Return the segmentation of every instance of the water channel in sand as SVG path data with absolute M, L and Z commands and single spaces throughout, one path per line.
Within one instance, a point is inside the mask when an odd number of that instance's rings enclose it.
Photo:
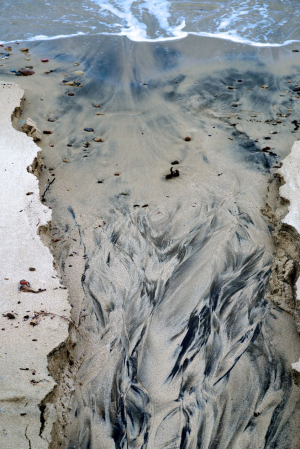
M 293 384 L 290 365 L 299 358 L 300 342 L 292 316 L 266 298 L 271 265 L 275 252 L 271 226 L 262 213 L 267 189 L 280 160 L 287 154 L 297 136 L 291 123 L 299 115 L 298 95 L 292 90 L 298 81 L 299 57 L 290 47 L 257 49 L 218 40 L 192 37 L 171 43 L 133 43 L 123 38 L 101 36 L 31 44 L 30 50 L 37 76 L 17 79 L 28 92 L 20 120 L 30 117 L 38 122 L 39 128 L 53 131 L 41 143 L 44 168 L 40 179 L 41 191 L 55 178 L 45 196 L 46 204 L 53 208 L 53 250 L 69 293 L 75 323 L 80 332 L 73 330 L 69 361 L 58 389 L 57 407 L 61 415 L 56 425 L 52 448 L 178 448 L 225 449 L 268 448 L 295 449 L 299 447 L 299 388 Z M 164 178 L 174 161 L 178 161 L 179 177 L 168 180 Z M 39 75 L 44 68 L 38 61 L 49 56 L 52 73 Z M 84 87 L 65 86 L 62 80 L 79 80 Z M 81 77 L 74 74 L 76 61 L 85 74 Z M 1 78 L 12 78 L 1 68 Z M 102 137 L 103 142 L 94 142 L 94 137 Z M 84 132 L 85 127 L 93 128 L 94 132 Z

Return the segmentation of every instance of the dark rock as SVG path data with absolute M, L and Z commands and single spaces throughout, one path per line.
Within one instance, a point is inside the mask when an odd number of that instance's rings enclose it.
M 184 140 L 187 141 L 191 141 L 191 137 L 187 136 L 187 138 L 186 136 Z
M 68 92 L 67 95 L 70 96 L 74 96 L 74 93 L 70 92 Z
M 15 319 L 16 318 L 15 315 L 9 312 L 5 314 L 2 315 L 5 317 L 9 319 Z
M 296 87 L 292 90 L 295 92 L 300 92 L 300 87 Z
M 41 62 L 45 63 L 50 61 L 48 60 L 50 59 L 41 59 Z
M 43 133 L 44 134 L 52 134 L 53 132 L 48 130 L 44 130 Z
M 24 76 L 29 76 L 34 74 L 35 72 L 32 70 L 22 69 L 18 71 L 20 72 L 18 73 L 20 73 Z
M 84 128 L 84 131 L 88 132 L 92 132 L 95 130 L 92 128 Z
M 180 161 L 176 160 L 172 162 L 171 161 L 171 165 L 176 165 L 180 163 L 178 162 Z

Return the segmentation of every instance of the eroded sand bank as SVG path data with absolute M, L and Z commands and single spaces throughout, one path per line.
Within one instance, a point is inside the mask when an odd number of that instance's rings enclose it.
M 18 130 L 28 116 L 37 121 L 41 130 L 50 131 L 42 140 L 44 166 L 40 178 L 41 194 L 53 211 L 52 241 L 55 256 L 70 294 L 72 317 L 81 334 L 71 331 L 78 344 L 62 356 L 61 379 L 54 399 L 59 415 L 53 434 L 52 448 L 146 447 L 150 449 L 178 447 L 232 449 L 279 447 L 283 449 L 297 449 L 300 392 L 293 382 L 291 364 L 298 359 L 300 352 L 299 338 L 294 320 L 285 307 L 267 298 L 269 277 L 276 249 L 272 235 L 273 227 L 260 210 L 265 207 L 265 196 L 281 160 L 286 156 L 298 135 L 294 121 L 299 115 L 298 94 L 293 90 L 299 81 L 299 55 L 290 48 L 257 49 L 212 39 L 189 38 L 178 42 L 154 44 L 135 44 L 124 38 L 100 37 L 31 44 L 26 64 L 16 45 L 0 72 L 3 79 L 12 79 L 8 69 L 32 64 L 36 74 L 17 79 L 27 92 L 21 117 L 13 123 Z M 165 177 L 174 161 L 181 175 L 168 181 Z M 41 64 L 41 58 L 49 58 L 49 63 Z
M 67 291 L 63 289 L 53 265 L 53 258 L 48 248 L 43 244 L 39 235 L 39 230 L 47 228 L 51 219 L 51 210 L 40 203 L 38 180 L 31 172 L 39 150 L 32 139 L 14 129 L 11 120 L 14 109 L 19 108 L 24 92 L 17 84 L 1 82 L 0 87 L 0 153 L 0 200 L 1 208 L 0 219 L 1 301 L 0 329 L 1 334 L 0 375 L 0 420 L 1 424 L 0 445 L 2 449 L 31 448 L 39 449 L 48 447 L 53 423 L 56 419 L 54 408 L 50 406 L 41 407 L 44 399 L 56 384 L 47 369 L 48 361 L 46 356 L 67 339 L 69 322 L 59 316 L 68 318 L 70 308 L 67 297 Z M 20 280 L 27 280 L 36 293 L 18 290 Z M 42 312 L 50 312 L 47 316 Z

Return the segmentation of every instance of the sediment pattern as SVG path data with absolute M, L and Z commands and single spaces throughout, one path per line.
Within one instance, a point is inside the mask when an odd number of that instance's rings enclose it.
M 46 153 L 41 183 L 46 188 L 42 198 L 53 211 L 53 239 L 54 253 L 70 295 L 75 326 L 67 376 L 61 380 L 60 411 L 53 437 L 52 448 L 85 449 L 137 448 L 148 449 L 272 449 L 297 449 L 300 392 L 293 382 L 290 364 L 299 358 L 299 339 L 292 316 L 267 299 L 267 288 L 275 247 L 271 236 L 272 226 L 262 214 L 268 182 L 295 138 L 293 121 L 300 112 L 294 88 L 298 75 L 295 59 L 288 65 L 285 61 L 298 56 L 290 51 L 279 56 L 277 49 L 235 49 L 211 40 L 208 44 L 195 38 L 166 44 L 133 44 L 125 39 L 109 38 L 95 41 L 82 38 L 75 47 L 69 40 L 63 44 L 48 43 L 47 52 L 53 71 L 47 79 L 49 91 L 58 92 L 56 97 L 43 93 L 40 129 L 52 130 L 53 134 L 43 138 L 43 145 L 53 144 Z M 75 79 L 73 64 L 78 62 L 85 75 Z M 167 179 L 171 166 L 179 170 L 179 176 Z M 46 46 L 42 43 L 33 50 L 44 57 Z M 66 79 L 80 81 L 82 88 L 65 84 Z

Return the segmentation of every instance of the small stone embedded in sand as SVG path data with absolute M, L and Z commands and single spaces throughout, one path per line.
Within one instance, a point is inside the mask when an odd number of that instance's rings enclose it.
M 33 75 L 36 73 L 33 70 L 23 69 L 17 71 L 23 75 L 24 76 L 28 76 Z
M 84 74 L 84 72 L 80 70 L 79 71 L 75 71 L 74 74 L 77 76 L 83 76 Z
M 35 192 L 27 192 L 26 195 L 28 196 L 33 194 Z
M 68 81 L 64 80 L 62 81 L 63 85 L 68 86 L 79 87 L 82 85 L 78 82 L 74 81 Z
M 179 161 L 177 160 L 173 160 L 175 161 L 171 162 L 171 165 L 175 165 L 179 164 Z
M 44 58 L 46 59 L 41 59 L 41 62 L 45 63 L 50 61 L 48 60 L 50 59 L 48 59 Z
M 187 141 L 185 142 L 191 141 L 191 137 L 187 136 L 187 138 L 186 136 L 184 140 Z
M 68 163 L 70 161 L 67 159 L 63 159 L 64 164 L 65 163 Z
M 36 271 L 36 268 L 32 267 L 29 267 L 29 271 L 33 271 L 31 272 Z
M 92 132 L 95 130 L 92 128 L 84 128 L 84 131 L 88 132 Z
M 232 86 L 227 86 L 227 89 L 232 90 L 236 90 L 236 87 Z
M 28 118 L 22 129 L 28 136 L 32 137 L 34 141 L 40 140 L 42 139 L 42 135 L 41 131 L 37 128 L 37 125 L 32 119 Z
M 26 48 L 22 48 L 21 47 L 20 52 L 28 52 L 29 50 L 27 47 Z
M 266 90 L 270 87 L 266 85 L 262 85 L 261 88 Z
M 300 92 L 300 87 L 296 87 L 292 90 L 295 92 Z
M 10 52 L 12 51 L 12 47 L 8 46 L 10 47 L 5 47 L 5 49 L 3 50 Z
M 297 53 L 300 51 L 296 49 L 295 49 L 291 51 Z
M 44 129 L 43 134 L 47 134 L 48 135 L 53 133 L 53 132 L 49 130 L 45 130 Z
M 49 116 L 47 120 L 50 122 L 54 122 L 58 119 L 56 117 L 52 116 L 50 116 L 50 118 Z
M 67 95 L 70 96 L 74 96 L 75 94 L 71 92 L 68 92 Z
M 77 62 L 76 62 L 72 64 L 74 65 L 72 66 L 79 66 L 81 64 Z
M 93 139 L 95 142 L 104 142 L 104 139 L 100 137 L 97 137 Z
M 98 104 L 93 106 L 96 108 L 100 108 L 100 105 Z
M 5 317 L 9 319 L 14 319 L 17 317 L 15 315 L 9 312 L 5 314 L 3 314 L 3 317 Z

